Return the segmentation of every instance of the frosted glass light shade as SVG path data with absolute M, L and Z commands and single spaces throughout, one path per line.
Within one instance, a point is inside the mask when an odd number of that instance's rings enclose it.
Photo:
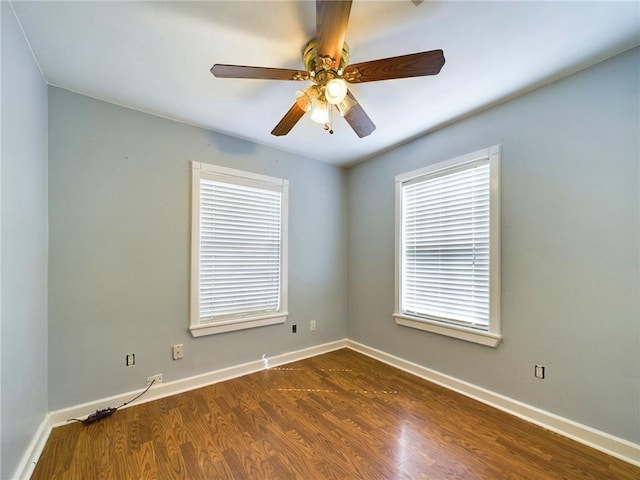
M 300 108 L 306 112 L 310 111 L 314 102 L 317 98 L 319 94 L 317 87 L 313 86 L 309 86 L 303 90 L 298 90 L 295 95 L 296 102 Z
M 316 100 L 313 107 L 310 118 L 315 122 L 322 124 L 327 124 L 329 121 L 329 114 L 328 107 L 328 103 L 320 100 Z
M 345 97 L 341 102 L 336 105 L 340 113 L 343 117 L 348 114 L 348 113 L 353 107 L 356 103 L 349 97 Z
M 326 83 L 325 90 L 325 97 L 328 103 L 333 104 L 337 104 L 343 101 L 347 94 L 347 86 L 345 81 L 339 78 L 335 78 Z

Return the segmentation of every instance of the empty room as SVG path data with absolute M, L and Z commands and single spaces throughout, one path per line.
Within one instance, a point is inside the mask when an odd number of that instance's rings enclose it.
M 323 1 L 1 1 L 0 321 L 0 479 L 328 479 L 623 480 L 640 478 L 640 7 L 637 1 Z

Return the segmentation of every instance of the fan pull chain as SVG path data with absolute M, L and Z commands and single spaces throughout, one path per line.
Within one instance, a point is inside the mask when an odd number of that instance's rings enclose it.
M 328 131 L 330 133 L 329 134 L 333 135 L 334 133 L 332 126 L 333 110 L 332 105 L 328 105 L 329 109 L 328 113 L 328 117 L 329 121 L 324 126 L 324 130 Z

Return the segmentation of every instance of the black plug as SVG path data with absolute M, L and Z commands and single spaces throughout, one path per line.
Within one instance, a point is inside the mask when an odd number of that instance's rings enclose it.
M 89 415 L 82 423 L 85 425 L 89 425 L 112 415 L 118 409 L 110 407 L 102 410 L 98 410 L 94 413 Z

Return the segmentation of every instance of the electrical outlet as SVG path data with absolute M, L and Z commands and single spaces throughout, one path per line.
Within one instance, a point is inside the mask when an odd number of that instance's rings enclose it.
M 544 379 L 545 377 L 545 367 L 541 365 L 535 365 L 534 376 L 539 379 Z
M 146 386 L 149 386 L 153 381 L 155 386 L 163 382 L 163 375 L 161 374 L 157 374 L 152 376 L 147 377 L 146 382 Z
M 173 346 L 173 358 L 174 360 L 178 360 L 183 358 L 183 344 L 178 344 Z
M 297 332 L 297 326 L 298 325 L 294 324 L 292 326 L 292 334 L 298 333 Z
M 315 331 L 316 329 L 316 322 L 315 320 L 311 320 L 310 323 L 310 329 L 311 331 Z
M 127 354 L 126 356 L 125 365 L 128 366 L 134 366 L 135 364 L 135 354 Z

